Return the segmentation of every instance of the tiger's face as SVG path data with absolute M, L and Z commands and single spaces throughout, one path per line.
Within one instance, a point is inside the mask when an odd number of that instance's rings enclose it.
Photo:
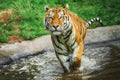
M 44 20 L 45 24 L 44 22 L 46 29 L 47 29 L 54 35 L 60 35 L 65 32 L 65 31 L 69 29 L 70 25 L 70 20 L 68 14 L 67 8 L 65 7 L 66 8 L 58 7 L 52 8 L 46 7 L 46 14 Z

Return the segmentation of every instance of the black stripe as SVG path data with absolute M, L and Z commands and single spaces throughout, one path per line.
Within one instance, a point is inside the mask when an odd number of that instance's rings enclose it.
M 90 25 L 92 24 L 88 22 L 89 26 Z
M 66 53 L 61 53 L 56 51 L 58 53 L 56 54 L 67 56 L 69 55 Z
M 69 21 L 68 25 L 67 22 L 65 26 L 64 25 L 66 31 L 70 25 L 69 17 L 67 17 L 67 21 Z M 67 27 L 66 28 L 66 26 L 67 26 Z
M 102 27 L 104 25 L 101 21 L 100 24 Z
M 57 41 L 61 44 L 63 44 L 59 39 L 59 38 L 60 37 L 56 36 Z
M 99 18 L 94 18 L 87 22 L 88 26 L 89 25 L 93 24 L 95 22 L 99 22 L 101 25 L 102 27 L 103 24 L 101 19 Z M 90 22 L 90 23 L 89 24 L 89 22 Z
M 100 18 L 95 18 L 97 19 L 95 20 L 100 22 Z
M 66 28 L 65 26 L 65 30 L 67 30 L 70 24 L 68 24 Z
M 100 18 L 95 18 L 96 23 L 97 22 L 100 22 Z
M 72 47 L 73 47 L 76 41 L 75 39 L 74 42 L 69 46 Z
M 54 42 L 55 46 L 60 49 L 63 50 L 62 48 L 55 43 L 55 40 Z
M 98 21 L 100 20 L 96 20 L 98 19 L 96 17 L 94 21 Z
M 92 19 L 89 21 L 94 22 L 94 20 Z
M 68 22 L 69 20 L 69 15 L 67 18 Z
M 69 38 L 72 32 L 72 30 L 70 30 L 65 33 L 67 33 L 64 38 L 65 39 Z
M 63 25 L 65 28 L 67 25 L 66 20 Z
M 66 44 L 69 39 L 68 37 L 65 41 Z
M 69 34 L 63 39 L 65 39 L 65 43 L 68 41 L 70 36 L 72 32 L 72 30 L 70 30 Z

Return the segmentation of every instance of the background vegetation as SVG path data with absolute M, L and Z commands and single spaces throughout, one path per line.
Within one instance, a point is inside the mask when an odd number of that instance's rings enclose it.
M 45 5 L 50 5 L 48 6 L 54 7 L 57 5 L 59 5 L 64 6 L 66 3 L 69 4 L 70 8 L 69 9 L 80 16 L 82 18 L 87 21 L 91 19 L 91 18 L 98 17 L 102 19 L 104 24 L 104 26 L 111 25 L 116 25 L 120 24 L 120 0 L 0 0 L 0 10 L 12 9 L 13 13 L 12 18 L 11 16 L 7 22 L 0 23 L 0 42 L 7 42 L 9 41 L 8 36 L 15 36 L 19 38 L 22 38 L 26 40 L 30 40 L 42 35 L 47 34 L 49 33 L 44 29 L 43 22 L 43 18 L 45 13 L 44 8 Z M 94 27 L 96 26 L 92 26 L 92 28 Z

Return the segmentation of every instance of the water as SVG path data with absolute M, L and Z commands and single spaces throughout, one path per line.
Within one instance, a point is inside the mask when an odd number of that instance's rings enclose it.
M 67 74 L 63 73 L 63 71 L 55 55 L 53 50 L 49 50 L 45 52 L 43 53 L 45 54 L 41 54 L 34 56 L 29 56 L 28 58 L 24 58 L 19 61 L 17 61 L 7 66 L 4 66 L 4 68 L 1 68 L 0 71 L 0 80 L 120 80 L 120 44 L 119 46 L 120 41 L 116 42 L 118 43 L 112 44 L 112 43 L 108 45 L 102 44 L 98 45 L 100 44 L 90 45 L 85 48 L 85 54 L 82 59 L 81 70 L 83 71 L 80 73 L 69 73 Z
M 59 80 L 120 80 L 120 48 L 119 48 L 115 46 L 111 46 L 107 47 L 103 47 L 95 48 L 89 50 L 89 49 L 87 50 L 91 52 L 90 53 L 93 51 L 92 55 L 91 53 L 90 55 L 89 52 L 88 53 L 86 49 L 86 56 L 90 57 L 89 58 L 89 60 L 93 59 L 97 62 L 95 63 L 93 60 L 92 62 L 90 61 L 92 63 L 88 63 L 88 66 L 87 64 L 88 60 L 87 62 L 85 58 L 84 62 L 82 66 L 84 67 L 84 71 L 83 69 L 84 72 L 80 73 L 72 74 L 74 73 L 70 74 L 63 75 L 61 79 Z M 94 52 L 95 50 L 97 52 Z

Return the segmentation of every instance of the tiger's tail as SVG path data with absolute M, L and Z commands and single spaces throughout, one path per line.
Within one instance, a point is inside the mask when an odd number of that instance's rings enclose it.
M 102 20 L 99 18 L 94 18 L 90 20 L 87 22 L 87 27 L 88 27 L 95 22 L 101 23 L 100 24 L 102 27 L 103 25 Z

